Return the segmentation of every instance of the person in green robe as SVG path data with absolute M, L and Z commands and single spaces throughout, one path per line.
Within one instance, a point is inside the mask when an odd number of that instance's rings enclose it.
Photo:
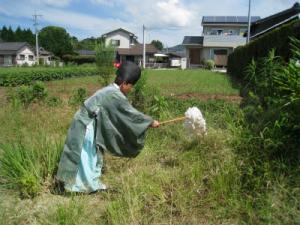
M 139 79 L 141 75 L 141 70 L 136 64 L 129 62 L 125 62 L 117 69 L 115 82 L 99 90 L 85 101 L 82 106 L 76 113 L 70 126 L 57 171 L 57 179 L 63 183 L 66 191 L 89 193 L 107 189 L 106 185 L 101 183 L 100 179 L 103 162 L 103 153 L 108 152 L 116 156 L 123 157 L 136 157 L 140 152 L 144 145 L 146 131 L 149 127 L 156 128 L 160 126 L 159 122 L 144 114 L 135 109 L 129 102 L 126 96 L 131 90 L 133 86 Z

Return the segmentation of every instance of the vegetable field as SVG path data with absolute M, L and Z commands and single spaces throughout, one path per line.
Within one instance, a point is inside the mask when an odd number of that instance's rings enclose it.
M 70 66 L 66 67 L 37 67 L 29 68 L 31 67 L 26 68 L 22 67 L 23 68 L 0 68 L 0 86 L 8 86 L 27 85 L 35 81 L 41 81 L 60 80 L 66 78 L 81 76 L 86 76 L 98 74 L 97 73 L 96 67 L 92 66 Z

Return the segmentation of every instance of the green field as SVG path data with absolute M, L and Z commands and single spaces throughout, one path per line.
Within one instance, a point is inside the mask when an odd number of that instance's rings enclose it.
M 59 97 L 62 101 L 61 105 L 49 107 L 45 102 L 35 103 L 25 107 L 14 102 L 7 101 L 7 95 L 13 90 L 9 88 L 0 88 L 0 167 L 0 224 L 69 224 L 114 224 L 123 225 L 154 224 L 196 225 L 204 224 L 296 224 L 300 221 L 299 202 L 292 193 L 297 193 L 297 189 L 288 189 L 286 177 L 280 177 L 270 182 L 263 192 L 255 193 L 245 189 L 243 180 L 245 159 L 240 157 L 237 146 L 242 142 L 242 128 L 243 114 L 238 103 L 221 99 L 208 100 L 196 97 L 182 100 L 175 95 L 179 94 L 192 93 L 210 95 L 236 95 L 240 91 L 233 86 L 226 75 L 200 70 L 188 70 L 184 71 L 172 70 L 148 70 L 145 97 L 150 100 L 155 95 L 164 95 L 159 102 L 153 102 L 161 107 L 159 113 L 152 114 L 165 119 L 182 115 L 188 107 L 195 106 L 200 108 L 207 122 L 208 131 L 207 135 L 199 138 L 188 137 L 181 123 L 173 124 L 149 130 L 145 147 L 139 156 L 129 160 L 105 155 L 106 170 L 102 178 L 103 182 L 115 188 L 117 192 L 100 193 L 92 195 L 70 196 L 61 194 L 54 187 L 53 177 L 70 122 L 77 108 L 68 104 L 68 100 L 77 88 L 86 88 L 89 95 L 102 86 L 97 76 L 67 79 L 47 82 L 46 86 L 50 95 Z M 266 173 L 264 177 L 255 178 L 257 188 L 262 180 L 269 179 Z M 4 167 L 3 161 L 10 166 L 1 171 Z M 154 85 L 159 91 L 151 92 Z M 144 112 L 153 113 L 150 109 L 146 108 Z
M 234 95 L 239 93 L 238 87 L 234 85 L 229 78 L 227 74 L 216 73 L 211 71 L 205 70 L 183 70 L 185 71 L 177 70 L 149 70 L 147 74 L 149 75 L 149 83 L 159 88 L 163 94 L 167 95 L 189 93 L 213 94 Z

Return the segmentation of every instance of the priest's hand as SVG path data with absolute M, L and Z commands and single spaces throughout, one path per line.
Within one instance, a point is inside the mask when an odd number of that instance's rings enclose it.
M 154 120 L 150 126 L 150 127 L 154 128 L 158 128 L 160 125 L 159 121 L 155 120 Z

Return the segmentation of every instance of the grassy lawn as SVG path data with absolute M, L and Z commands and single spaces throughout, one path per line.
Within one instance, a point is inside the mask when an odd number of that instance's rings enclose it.
M 71 106 L 67 103 L 74 89 L 81 87 L 88 89 L 89 95 L 102 86 L 97 76 L 47 82 L 46 85 L 51 95 L 59 96 L 64 101 L 58 107 L 50 107 L 43 103 L 30 105 L 26 108 L 14 105 L 4 100 L 8 88 L 1 88 L 2 101 L 0 109 L 0 158 L 3 157 L 3 148 L 8 148 L 15 152 L 9 156 L 17 155 L 17 147 L 11 143 L 21 143 L 23 158 L 15 160 L 24 164 L 15 163 L 17 169 L 22 171 L 11 186 L 6 186 L 5 177 L 0 177 L 0 225 L 21 224 L 67 224 L 71 225 L 100 224 L 120 225 L 159 224 L 181 225 L 218 224 L 283 224 L 293 224 L 299 218 L 297 205 L 284 200 L 289 192 L 279 180 L 270 185 L 267 197 L 263 196 L 254 199 L 240 188 L 242 172 L 238 169 L 244 162 L 237 157 L 234 147 L 241 130 L 240 122 L 243 116 L 238 104 L 221 100 L 212 100 L 204 101 L 197 99 L 182 100 L 174 98 L 167 98 L 168 107 L 163 110 L 170 118 L 183 114 L 188 107 L 195 106 L 200 108 L 207 122 L 208 135 L 198 138 L 189 138 L 181 123 L 173 124 L 149 130 L 145 147 L 139 156 L 130 160 L 111 156 L 106 153 L 105 158 L 106 171 L 102 178 L 103 182 L 117 189 L 117 192 L 100 193 L 93 195 L 67 196 L 57 193 L 53 187 L 53 174 L 55 174 L 55 167 L 71 121 L 78 107 Z M 157 87 L 163 94 L 192 92 L 210 94 L 221 94 L 228 95 L 237 94 L 238 90 L 232 86 L 227 76 L 202 70 L 170 71 L 149 70 L 148 75 L 148 83 Z M 38 195 L 33 198 L 22 198 L 21 192 L 35 191 Z M 25 152 L 29 152 L 28 157 L 24 156 Z M 11 172 L 15 172 L 12 167 Z
M 157 87 L 161 90 L 164 95 L 180 94 L 187 93 L 214 94 L 231 95 L 238 95 L 239 92 L 238 87 L 234 87 L 229 78 L 228 75 L 214 72 L 206 70 L 200 70 L 195 70 L 148 70 L 147 72 L 149 83 Z

